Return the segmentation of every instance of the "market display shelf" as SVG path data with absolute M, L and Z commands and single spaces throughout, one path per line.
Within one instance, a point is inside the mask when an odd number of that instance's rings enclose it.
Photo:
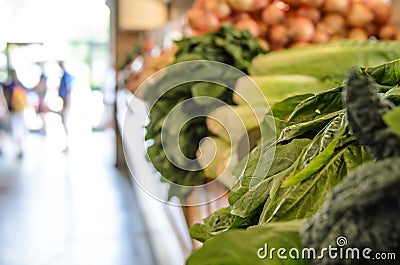
M 168 203 L 159 198 L 167 198 L 168 190 L 168 184 L 161 182 L 159 173 L 154 168 L 150 162 L 146 159 L 146 153 L 144 141 L 144 129 L 146 117 L 146 104 L 140 99 L 135 96 L 128 90 L 124 89 L 120 89 L 117 94 L 117 122 L 123 138 L 123 145 L 125 157 L 130 172 L 135 193 L 138 199 L 142 214 L 148 230 L 154 254 L 159 264 L 171 264 L 175 265 L 184 264 L 186 259 L 194 249 L 201 245 L 197 242 L 192 240 L 187 229 L 196 222 L 201 222 L 201 220 L 216 210 L 228 204 L 226 196 L 219 197 L 218 199 L 210 199 L 210 203 L 200 205 L 196 205 L 201 201 L 208 201 L 204 196 L 208 196 L 212 198 L 214 194 L 220 194 L 225 188 L 222 183 L 215 182 L 211 185 L 199 189 L 186 198 L 185 205 L 195 205 L 193 206 L 182 206 L 181 201 L 176 198 L 172 198 Z
M 154 198 L 154 194 L 158 196 L 167 192 L 167 186 L 160 182 L 158 174 L 145 158 L 143 124 L 140 123 L 142 116 L 145 112 L 145 106 L 143 102 L 137 98 L 128 90 L 122 89 L 117 94 L 117 123 L 123 135 L 127 134 L 134 135 L 134 137 L 125 137 L 123 141 L 125 157 L 132 179 L 134 191 L 136 196 L 149 234 L 150 240 L 155 258 L 158 264 L 174 265 L 177 264 L 184 264 L 186 256 L 190 254 L 193 246 L 187 228 L 186 222 L 181 208 L 160 201 Z M 146 187 L 151 187 L 152 191 L 145 191 L 138 182 L 142 183 L 146 182 Z M 137 117 L 126 122 L 125 119 L 127 111 L 132 112 L 130 117 Z M 130 108 L 133 104 L 136 108 Z

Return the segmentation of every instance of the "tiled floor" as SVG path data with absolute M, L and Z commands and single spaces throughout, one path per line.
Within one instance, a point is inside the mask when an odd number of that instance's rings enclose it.
M 75 124 L 77 129 L 70 132 L 70 148 L 68 153 L 62 153 L 59 127 L 50 128 L 47 135 L 30 134 L 26 140 L 26 153 L 21 161 L 16 160 L 11 141 L 6 139 L 4 153 L 0 160 L 0 265 L 151 265 L 155 263 L 151 251 L 146 230 L 136 200 L 125 173 L 114 169 L 114 132 L 110 130 L 93 133 L 88 129 L 82 130 L 82 126 Z M 58 122 L 56 117 L 51 117 L 53 124 Z

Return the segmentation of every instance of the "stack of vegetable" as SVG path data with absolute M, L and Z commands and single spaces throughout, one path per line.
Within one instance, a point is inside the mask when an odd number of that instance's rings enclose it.
M 397 253 L 400 249 L 400 225 L 399 221 L 400 207 L 400 134 L 394 129 L 398 124 L 400 117 L 398 110 L 392 112 L 395 107 L 395 103 L 386 98 L 381 99 L 377 92 L 383 89 L 377 87 L 374 79 L 368 77 L 369 69 L 366 70 L 366 77 L 354 70 L 349 73 L 344 89 L 343 98 L 347 108 L 347 114 L 350 126 L 358 141 L 366 146 L 378 161 L 366 163 L 354 171 L 331 192 L 322 210 L 305 222 L 301 235 L 303 244 L 307 247 L 312 247 L 318 251 L 329 244 L 334 245 L 338 237 L 346 238 L 348 247 L 361 249 L 370 248 L 373 252 L 388 253 Z M 383 80 L 386 85 L 396 85 L 400 84 L 400 78 L 392 74 L 400 69 L 400 60 L 388 64 L 386 69 L 380 68 L 376 69 L 384 75 L 379 77 L 381 84 Z M 360 261 L 346 260 L 340 264 L 376 264 L 372 260 L 367 260 L 363 256 Z M 338 264 L 339 262 L 326 257 L 321 261 L 325 264 Z M 388 264 L 393 264 L 394 260 L 389 260 Z
M 373 37 L 386 40 L 400 39 L 400 29 L 391 23 L 392 8 L 388 1 L 379 0 L 273 0 L 196 0 L 192 9 L 187 12 L 187 21 L 193 35 L 216 30 L 220 27 L 221 23 L 228 22 L 233 24 L 239 29 L 248 29 L 256 37 L 260 39 L 266 49 L 277 49 L 299 45 L 305 45 L 309 43 L 323 43 L 340 38 L 363 39 Z
M 168 74 L 145 89 L 144 99 L 149 102 L 156 102 L 150 112 L 150 122 L 147 128 L 146 140 L 154 140 L 148 151 L 149 158 L 164 180 L 184 186 L 173 186 L 169 191 L 171 196 L 183 197 L 191 191 L 190 186 L 203 184 L 224 174 L 223 180 L 230 187 L 235 180 L 232 176 L 232 169 L 246 153 L 241 153 L 239 148 L 242 139 L 250 136 L 252 140 L 250 150 L 256 145 L 260 137 L 260 125 L 256 117 L 263 117 L 269 109 L 265 99 L 260 101 L 260 97 L 253 97 L 260 91 L 254 91 L 254 86 L 248 86 L 249 80 L 255 81 L 269 103 L 274 106 L 274 115 L 283 120 L 288 113 L 287 106 L 294 107 L 303 97 L 295 98 L 293 102 L 273 104 L 291 95 L 322 92 L 343 80 L 345 70 L 354 65 L 370 66 L 382 63 L 388 60 L 400 57 L 400 42 L 353 41 L 339 41 L 334 43 L 313 45 L 265 53 L 248 31 L 240 31 L 225 23 L 219 31 L 177 41 L 178 50 L 175 56 L 175 63 L 201 59 L 221 61 L 252 75 L 236 82 L 237 76 L 226 76 L 235 92 L 218 84 L 195 81 L 180 85 L 164 94 L 162 92 L 166 84 L 183 76 L 192 74 L 199 69 L 185 69 L 186 72 Z M 324 109 L 314 110 L 305 117 L 316 119 L 301 126 L 296 124 L 305 121 L 303 115 L 306 110 L 300 109 L 288 120 L 283 123 L 276 123 L 279 130 L 285 125 L 291 125 L 284 132 L 286 136 L 280 140 L 285 143 L 300 133 L 304 134 L 310 129 L 320 129 L 328 123 L 336 113 L 330 113 L 333 109 L 339 111 L 334 104 L 327 107 L 328 113 L 323 113 Z M 214 144 L 217 145 L 215 159 L 208 165 L 199 159 L 197 164 L 178 166 L 181 152 L 187 159 L 194 160 L 201 153 L 206 154 L 208 150 L 215 151 Z M 180 130 L 174 127 L 168 128 L 168 124 L 163 123 L 173 108 L 180 113 L 180 118 L 189 120 Z M 179 133 L 179 149 L 174 145 L 174 154 L 167 156 L 161 136 L 163 132 L 172 137 Z M 195 100 L 197 96 L 208 96 L 232 106 L 219 107 Z M 316 104 L 322 101 L 338 103 L 333 91 L 315 99 Z M 237 130 L 231 114 L 239 116 L 247 131 Z M 221 79 L 221 73 L 205 67 L 202 72 L 209 72 L 211 80 Z M 190 119 L 189 114 L 194 108 L 204 112 L 205 116 Z M 190 107 L 174 108 L 179 104 L 190 99 Z M 246 95 L 246 105 L 239 94 Z M 306 142 L 296 142 L 294 149 Z M 234 125 L 228 128 L 229 136 L 224 126 Z M 197 170 L 203 166 L 204 170 Z M 223 74 L 229 75 L 229 71 Z
M 233 87 L 237 78 L 236 74 L 231 71 L 224 73 L 207 68 L 207 64 L 198 63 L 196 69 L 186 68 L 181 72 L 169 73 L 153 84 L 144 89 L 144 99 L 148 102 L 156 102 L 150 111 L 150 122 L 147 128 L 146 140 L 154 140 L 153 144 L 148 149 L 149 158 L 164 180 L 183 186 L 171 186 L 169 192 L 170 196 L 184 197 L 190 190 L 190 186 L 203 184 L 208 181 L 202 170 L 195 170 L 200 167 L 195 163 L 190 165 L 185 164 L 180 167 L 169 159 L 179 159 L 178 154 L 167 157 L 162 141 L 162 132 L 167 133 L 167 137 L 179 133 L 179 149 L 186 158 L 195 159 L 200 140 L 210 135 L 204 117 L 189 118 L 191 110 L 197 110 L 203 113 L 212 111 L 216 107 L 206 102 L 190 101 L 187 108 L 183 107 L 180 111 L 182 120 L 187 119 L 187 123 L 180 129 L 166 123 L 163 129 L 163 124 L 168 114 L 177 106 L 186 100 L 200 96 L 213 98 L 232 105 L 232 90 L 219 84 L 199 81 L 187 82 L 171 89 L 166 94 L 162 93 L 166 85 L 182 77 L 192 75 L 197 72 L 201 76 L 200 71 L 210 80 L 229 80 L 229 87 Z M 185 38 L 176 42 L 178 49 L 175 55 L 174 63 L 197 60 L 207 60 L 225 63 L 247 73 L 252 59 L 256 56 L 265 52 L 254 37 L 248 31 L 239 31 L 230 25 L 226 24 L 217 31 L 200 36 Z M 186 171 L 183 167 L 191 169 Z
M 342 82 L 345 70 L 356 64 L 366 66 L 376 65 L 391 59 L 397 58 L 400 54 L 397 50 L 400 46 L 398 42 L 377 42 L 345 40 L 325 44 L 316 44 L 303 47 L 297 47 L 268 53 L 254 58 L 250 68 L 250 78 L 245 76 L 239 78 L 235 85 L 233 100 L 234 106 L 230 108 L 226 107 L 220 107 L 214 110 L 206 120 L 207 130 L 212 134 L 211 139 L 202 142 L 199 148 L 203 151 L 213 150 L 212 140 L 218 145 L 216 158 L 210 166 L 206 167 L 204 173 L 211 178 L 218 178 L 230 187 L 234 183 L 235 179 L 231 177 L 232 169 L 243 155 L 248 155 L 240 149 L 243 140 L 249 138 L 251 150 L 260 138 L 259 123 L 257 118 L 266 114 L 270 106 L 288 97 L 304 93 L 316 93 L 325 91 L 334 85 Z M 236 116 L 240 117 L 248 131 L 244 133 L 235 121 Z M 233 156 L 229 156 L 232 148 L 234 150 Z M 261 91 L 264 97 L 260 97 L 258 91 Z M 200 163 L 205 164 L 200 157 Z M 241 96 L 246 95 L 246 100 Z M 223 174 L 223 169 L 227 169 Z
M 399 83 L 400 59 L 374 67 L 362 67 L 350 72 L 345 82 L 334 88 L 314 95 L 302 94 L 288 98 L 274 105 L 265 119 L 275 119 L 278 131 L 275 156 L 271 157 L 267 150 L 272 146 L 268 141 L 259 144 L 249 155 L 249 161 L 244 171 L 234 172 L 240 180 L 229 195 L 230 206 L 217 211 L 205 219 L 203 224 L 196 224 L 190 229 L 191 236 L 205 243 L 202 248 L 194 252 L 188 260 L 188 265 L 205 264 L 308 264 L 307 260 L 293 257 L 282 259 L 276 255 L 271 259 L 263 259 L 256 253 L 260 248 L 267 258 L 265 244 L 276 250 L 281 247 L 298 249 L 301 254 L 301 247 L 315 247 L 318 256 L 324 248 L 341 246 L 335 240 L 341 236 L 347 238 L 349 247 L 370 248 L 374 251 L 395 252 L 400 248 L 400 228 L 398 224 L 400 211 L 400 175 L 399 171 L 400 135 L 398 123 L 400 112 L 396 104 L 400 103 Z M 325 257 L 310 261 L 319 264 L 376 264 L 374 260 L 356 259 L 333 259 Z M 266 172 L 261 169 L 269 159 L 273 159 L 271 169 Z M 395 259 L 382 264 L 397 264 Z

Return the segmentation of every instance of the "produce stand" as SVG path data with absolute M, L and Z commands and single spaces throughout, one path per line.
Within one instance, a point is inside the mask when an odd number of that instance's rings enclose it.
M 308 220 L 322 208 L 325 200 L 333 188 L 341 183 L 356 168 L 374 160 L 366 144 L 358 141 L 348 123 L 342 92 L 347 87 L 345 82 L 351 67 L 358 67 L 360 72 L 375 80 L 379 86 L 391 84 L 379 93 L 391 91 L 387 96 L 398 97 L 395 80 L 388 78 L 382 81 L 376 73 L 385 70 L 390 77 L 396 66 L 386 64 L 399 58 L 399 46 L 400 34 L 398 17 L 382 16 L 379 10 L 390 11 L 388 3 L 363 0 L 351 2 L 352 9 L 363 9 L 371 17 L 366 21 L 353 21 L 355 16 L 342 7 L 338 11 L 330 5 L 336 1 L 326 1 L 327 5 L 319 6 L 315 3 L 324 1 L 250 1 L 265 6 L 267 2 L 285 7 L 281 10 L 291 23 L 285 24 L 285 19 L 273 22 L 269 21 L 258 6 L 254 6 L 255 10 L 244 10 L 243 2 L 236 10 L 234 4 L 241 1 L 205 1 L 196 1 L 192 9 L 187 13 L 189 36 L 177 42 L 178 49 L 165 50 L 159 57 L 147 58 L 148 67 L 143 67 L 145 75 L 137 78 L 138 82 L 127 82 L 125 88 L 119 90 L 117 104 L 117 122 L 122 135 L 135 135 L 123 139 L 122 143 L 135 188 L 145 220 L 148 225 L 156 258 L 162 257 L 162 264 L 202 264 L 204 257 L 210 257 L 210 264 L 235 259 L 265 242 L 249 242 L 249 246 L 228 246 L 235 236 L 244 240 L 250 235 L 257 239 L 276 240 L 275 236 L 294 236 L 290 243 L 296 245 L 299 241 L 300 221 Z M 246 66 L 240 69 L 251 77 L 267 99 L 275 115 L 263 113 L 263 118 L 270 115 L 277 124 L 277 136 L 280 140 L 258 141 L 263 135 L 261 122 L 256 127 L 246 128 L 247 137 L 255 130 L 259 134 L 250 149 L 256 152 L 242 154 L 254 163 L 229 174 L 232 179 L 239 180 L 240 185 L 232 186 L 228 194 L 222 180 L 211 181 L 211 185 L 202 186 L 185 197 L 168 199 L 171 186 L 161 180 L 161 173 L 166 180 L 193 181 L 192 185 L 204 185 L 195 180 L 209 181 L 218 177 L 222 158 L 217 167 L 205 166 L 195 175 L 184 167 L 176 166 L 164 151 L 161 132 L 165 127 L 165 118 L 178 103 L 199 95 L 213 97 L 209 93 L 215 86 L 196 94 L 195 85 L 185 83 L 185 87 L 164 97 L 159 80 L 146 88 L 161 96 L 156 98 L 160 105 L 155 104 L 148 118 L 145 100 L 153 101 L 142 91 L 135 96 L 139 84 L 153 73 L 175 62 L 186 62 L 187 58 L 212 61 L 216 60 L 234 66 Z M 201 126 L 193 122 L 188 126 L 192 130 L 183 130 L 184 151 L 196 149 L 195 159 L 203 152 L 200 140 L 206 137 L 213 138 L 214 144 L 229 141 L 231 150 L 237 151 L 237 142 L 227 139 L 210 125 L 212 109 Z M 313 20 L 309 26 L 314 30 L 327 30 L 328 39 L 315 39 L 310 32 L 298 35 L 288 31 L 284 37 L 293 39 L 283 42 L 271 39 L 273 26 L 295 26 L 302 32 L 300 20 L 309 19 L 307 10 L 317 11 L 321 16 Z M 221 14 L 217 21 L 221 27 L 199 24 L 200 15 L 210 15 L 214 6 L 206 4 L 211 2 L 223 5 L 230 3 L 232 17 Z M 331 25 L 324 23 L 334 16 L 341 16 L 348 24 L 345 31 L 329 32 Z M 248 29 L 249 36 L 235 31 L 255 22 L 268 24 L 262 33 Z M 239 108 L 246 104 L 224 92 L 214 96 L 230 105 Z M 244 64 L 235 64 L 229 51 L 236 50 L 235 60 L 257 45 L 265 49 L 252 56 L 237 59 Z M 263 153 L 262 146 L 273 141 L 279 148 L 272 158 Z M 248 83 L 242 83 L 235 79 L 235 91 L 248 92 Z M 254 167 L 260 162 L 263 166 L 263 172 L 256 174 Z M 400 1 L 391 1 L 393 10 L 397 11 Z M 196 131 L 204 129 L 205 122 L 208 131 L 201 136 Z M 226 246 L 228 253 L 218 250 L 218 244 Z M 192 151 L 186 151 L 186 158 L 194 159 Z M 270 161 L 276 167 L 271 170 L 265 161 Z M 175 135 L 174 127 L 170 127 L 167 132 Z M 251 99 L 258 103 L 259 97 L 252 95 Z M 225 195 L 215 200 L 211 199 L 221 193 Z M 245 40 L 236 44 L 227 40 Z M 243 115 L 247 122 L 253 119 L 249 116 Z M 145 143 L 145 134 L 152 143 Z M 266 264 L 258 260 L 251 260 L 258 264 Z M 186 118 L 183 107 L 179 112 Z M 226 26 L 225 21 L 231 22 L 233 26 Z M 256 45 L 247 45 L 256 39 Z M 278 232 L 269 234 L 269 228 Z M 373 9 L 374 5 L 386 7 Z M 229 116 L 223 110 L 221 116 Z M 214 157 L 227 158 L 220 154 Z M 147 150 L 150 160 L 146 159 Z M 288 221 L 288 230 L 284 227 Z M 204 245 L 199 242 L 211 242 Z M 133 74 L 131 81 L 137 77 Z M 211 201 L 205 204 L 199 202 Z

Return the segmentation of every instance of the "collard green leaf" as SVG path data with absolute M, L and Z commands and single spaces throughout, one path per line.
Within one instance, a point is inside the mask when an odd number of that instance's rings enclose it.
M 400 88 L 399 86 L 395 86 L 386 92 L 384 96 L 385 98 L 391 100 L 395 105 L 399 106 L 400 104 Z
M 372 77 L 375 81 L 377 83 L 381 85 L 392 87 L 398 85 L 400 85 L 400 59 L 398 59 L 390 62 L 379 65 L 379 66 L 363 68 L 362 71 L 368 76 Z
M 275 187 L 275 182 L 276 184 L 279 179 L 279 183 L 282 183 L 283 179 L 286 178 L 293 168 L 292 166 L 287 168 L 272 176 L 267 178 L 260 182 L 257 186 L 253 187 L 246 192 L 232 207 L 232 213 L 243 218 L 247 216 L 252 215 L 254 211 L 254 209 L 258 209 L 258 207 L 263 206 L 269 199 Z
M 291 256 L 288 252 L 292 249 L 296 249 L 301 253 L 302 248 L 299 233 L 303 220 L 294 220 L 289 222 L 276 223 L 272 223 L 260 226 L 249 227 L 247 230 L 239 229 L 226 232 L 218 235 L 205 242 L 202 248 L 194 252 L 187 260 L 187 265 L 251 265 L 304 265 L 308 264 L 305 260 Z M 283 247 L 286 251 L 287 259 L 279 258 L 275 250 L 275 255 L 270 256 L 269 253 L 272 248 L 278 249 Z M 259 252 L 260 257 L 256 254 Z M 267 250 L 267 255 L 264 254 Z
M 244 195 L 248 191 L 251 179 L 255 171 L 260 160 L 261 150 L 268 147 L 266 143 L 262 143 L 262 144 L 253 149 L 248 156 L 247 159 L 242 159 L 236 166 L 233 170 L 233 176 L 237 176 L 238 180 L 232 188 L 231 188 L 228 199 L 230 204 L 232 205 Z M 244 172 L 243 170 L 244 167 Z
M 330 191 L 352 171 L 368 161 L 374 161 L 373 157 L 364 146 L 360 145 L 348 127 L 344 108 L 341 101 L 342 85 L 329 91 L 315 95 L 305 95 L 287 99 L 285 104 L 278 104 L 275 112 L 277 116 L 273 117 L 280 137 L 276 144 L 276 154 L 269 171 L 258 175 L 256 165 L 268 161 L 269 157 L 261 147 L 265 142 L 260 144 L 249 156 L 249 162 L 248 167 L 235 173 L 239 178 L 239 183 L 233 188 L 229 198 L 230 205 L 229 210 L 230 217 L 235 216 L 234 220 L 226 230 L 207 240 L 201 249 L 195 252 L 188 260 L 188 265 L 205 264 L 290 264 L 287 260 L 261 260 L 254 257 L 254 251 L 261 248 L 263 243 L 268 242 L 268 246 L 276 238 L 280 240 L 273 247 L 283 244 L 289 246 L 298 239 L 293 238 L 286 242 L 286 232 L 280 228 L 300 219 L 309 218 L 322 208 Z M 393 73 L 391 67 L 398 67 L 398 63 L 366 69 L 365 73 L 376 79 L 381 86 L 386 98 L 395 99 L 399 96 L 398 84 L 396 80 L 398 72 Z M 400 112 L 397 108 L 385 116 L 385 121 L 395 132 L 400 132 L 398 124 L 400 117 Z M 299 141 L 304 141 L 302 146 L 293 149 L 288 147 Z M 243 230 L 233 228 L 251 226 L 257 220 L 259 225 Z M 295 260 L 292 264 L 307 264 L 303 260 Z M 264 230 L 272 225 L 278 230 Z M 288 155 L 293 157 L 287 160 L 283 159 Z
M 288 122 L 295 123 L 305 122 L 313 120 L 317 118 L 343 109 L 342 98 L 342 86 L 340 86 L 330 90 L 320 93 L 306 99 L 298 104 L 294 110 L 288 118 Z
M 276 103 L 272 106 L 271 111 L 266 114 L 260 126 L 261 131 L 264 139 L 269 139 L 274 137 L 278 137 L 281 133 L 289 124 L 287 121 L 288 116 L 292 113 L 296 106 L 306 99 L 310 97 L 314 96 L 314 94 L 302 94 L 296 96 L 290 97 L 280 102 Z M 270 125 L 268 125 L 274 123 L 275 130 L 271 130 Z M 275 135 L 271 135 L 272 132 L 275 131 Z
M 202 233 L 208 232 L 213 238 L 206 241 L 202 249 L 192 255 L 189 260 L 203 263 L 209 259 L 211 264 L 258 264 L 259 260 L 241 258 L 251 256 L 247 244 L 243 246 L 244 237 L 251 228 L 247 230 L 235 230 L 233 228 L 251 226 L 256 220 L 259 228 L 272 224 L 285 224 L 287 221 L 308 218 L 320 210 L 329 192 L 352 171 L 367 161 L 374 159 L 364 146 L 359 144 L 353 134 L 349 131 L 342 101 L 342 85 L 328 91 L 314 95 L 308 94 L 290 98 L 283 102 L 276 105 L 274 118 L 280 137 L 276 144 L 276 149 L 271 168 L 260 175 L 257 166 L 271 161 L 268 152 L 268 143 L 262 142 L 249 156 L 249 163 L 245 169 L 234 171 L 239 180 L 230 193 L 229 200 L 230 205 L 227 209 L 230 222 L 221 231 L 219 226 L 198 231 Z M 370 67 L 366 70 L 372 77 L 379 76 L 380 85 L 394 87 L 384 96 L 397 95 L 397 85 L 393 81 L 396 76 L 388 73 L 389 65 L 385 68 L 372 71 Z M 214 251 L 217 246 L 223 246 L 223 240 L 230 242 L 223 254 Z M 393 129 L 400 117 L 396 116 L 387 122 Z M 241 234 L 238 238 L 233 238 L 236 233 Z M 276 264 L 270 262 L 261 264 Z
M 288 117 L 293 111 L 296 106 L 306 99 L 311 97 L 315 95 L 313 94 L 303 94 L 291 97 L 290 97 L 284 100 L 274 104 L 272 107 L 272 114 L 274 117 L 282 120 L 286 120 Z
M 227 231 L 231 226 L 235 219 L 235 216 L 230 213 L 230 207 L 225 207 L 227 208 L 222 208 L 218 210 L 203 220 L 203 224 L 194 224 L 189 230 L 191 237 L 202 242 L 210 238 L 214 235 L 220 232 Z
M 259 217 L 262 211 L 262 205 L 256 209 L 248 216 L 244 218 L 234 215 L 231 212 L 232 207 L 228 206 L 230 207 L 222 208 L 213 213 L 209 216 L 205 218 L 201 224 L 199 223 L 194 224 L 189 230 L 191 237 L 201 242 L 203 242 L 219 234 L 235 228 L 245 228 L 250 226 L 257 225 Z
M 268 161 L 272 158 L 263 156 L 268 153 L 262 154 L 258 154 L 261 158 L 250 157 L 251 165 L 240 178 L 240 184 L 232 189 L 229 200 L 232 206 L 232 213 L 241 217 L 245 217 L 251 214 L 253 210 L 266 202 L 268 204 L 278 192 L 284 180 L 295 170 L 295 166 L 299 165 L 296 172 L 300 172 L 317 156 L 321 153 L 320 158 L 324 157 L 324 161 L 328 161 L 333 154 L 336 146 L 341 138 L 338 134 L 343 134 L 345 129 L 344 112 L 341 108 L 342 104 L 336 101 L 341 97 L 340 87 L 326 92 L 311 96 L 305 95 L 304 100 L 299 103 L 295 102 L 300 98 L 293 98 L 287 102 L 292 102 L 291 108 L 296 111 L 315 118 L 315 108 L 313 108 L 311 102 L 317 103 L 322 102 L 321 113 L 317 113 L 318 118 L 296 123 L 299 119 L 293 118 L 292 125 L 287 126 L 281 133 L 271 167 L 268 173 L 258 174 L 254 166 L 260 161 Z M 328 122 L 332 124 L 326 128 L 326 131 L 322 130 L 318 137 L 314 138 L 311 145 L 311 141 L 306 139 L 298 140 L 296 138 L 311 131 L 318 132 L 325 127 Z M 306 172 L 308 176 L 319 170 L 323 165 L 323 163 L 311 164 L 313 170 Z M 322 98 L 335 99 L 329 104 L 324 104 Z M 291 158 L 289 164 L 285 163 L 282 158 L 288 159 L 288 153 Z M 332 113 L 334 109 L 340 109 Z
M 277 112 L 279 116 L 274 120 L 279 134 L 278 142 L 285 141 L 301 136 L 312 138 L 334 118 L 343 111 L 343 106 L 341 96 L 342 86 L 339 86 L 330 90 L 310 96 L 307 94 L 296 97 L 290 98 L 280 103 L 276 104 L 272 109 L 273 113 Z M 283 107 L 287 104 L 287 110 Z M 278 110 L 274 109 L 277 105 Z M 282 119 L 286 119 L 283 122 Z
M 305 149 L 297 161 L 296 166 L 289 176 L 282 184 L 283 188 L 297 184 L 319 170 L 324 165 L 330 160 L 342 136 L 346 132 L 347 126 L 347 120 L 344 111 L 331 121 L 326 128 L 319 133 L 313 140 L 311 144 Z
M 270 193 L 270 189 L 275 187 L 270 183 L 276 178 L 286 177 L 290 172 L 292 166 L 305 146 L 312 142 L 308 139 L 296 139 L 285 144 L 281 144 L 276 147 L 274 158 L 268 154 L 267 148 L 263 149 L 259 146 L 250 153 L 248 163 L 245 170 L 240 176 L 239 180 L 231 190 L 229 197 L 229 202 L 232 206 L 216 211 L 205 219 L 203 224 L 196 224 L 190 228 L 190 233 L 192 237 L 198 240 L 203 241 L 221 232 L 240 227 L 246 227 L 257 224 L 264 204 Z M 269 164 L 268 159 L 275 159 L 274 160 L 269 171 L 258 171 L 263 173 L 262 180 L 257 186 L 251 188 L 251 180 L 255 177 L 254 174 L 257 166 L 263 167 L 263 164 Z M 237 168 L 243 168 L 243 166 L 238 165 Z M 265 151 L 261 155 L 261 150 Z M 259 166 L 258 161 L 262 161 Z M 247 160 L 241 160 L 242 163 Z
M 397 107 L 395 108 L 384 115 L 383 118 L 384 121 L 388 126 L 390 128 L 398 135 L 400 136 L 400 107 Z
M 344 146 L 338 146 L 334 153 L 326 163 L 317 171 L 304 180 L 297 184 L 286 188 L 281 187 L 284 180 L 275 184 L 281 188 L 275 190 L 277 191 L 271 194 L 270 199 L 266 201 L 263 212 L 260 217 L 260 223 L 275 221 L 282 221 L 301 218 L 307 218 L 320 209 L 329 191 L 341 181 L 348 174 L 348 169 L 352 169 L 371 159 L 371 157 L 362 145 L 361 147 L 354 139 L 352 142 L 340 141 L 346 143 Z M 342 137 L 353 137 L 347 134 Z M 358 157 L 353 154 L 363 154 Z
M 260 156 L 260 161 L 259 167 L 263 168 L 263 164 L 271 164 L 270 160 L 273 159 L 271 167 L 268 171 L 261 170 L 256 173 L 264 175 L 252 175 L 242 176 L 246 178 L 246 186 L 242 185 L 239 189 L 231 191 L 230 198 L 230 202 L 232 206 L 232 213 L 243 218 L 249 216 L 256 209 L 266 201 L 269 195 L 272 181 L 275 177 L 283 171 L 292 166 L 305 146 L 311 141 L 307 139 L 296 139 L 284 145 L 278 145 L 275 149 L 275 155 L 271 156 L 267 150 Z M 232 195 L 236 200 L 231 199 Z
M 339 111 L 331 113 L 324 115 L 312 120 L 293 124 L 286 127 L 282 130 L 279 136 L 278 142 L 291 140 L 292 139 L 298 137 L 302 135 L 306 135 L 310 137 L 310 138 L 314 137 L 315 132 L 319 132 L 322 129 L 333 119 L 344 111 L 340 110 Z

